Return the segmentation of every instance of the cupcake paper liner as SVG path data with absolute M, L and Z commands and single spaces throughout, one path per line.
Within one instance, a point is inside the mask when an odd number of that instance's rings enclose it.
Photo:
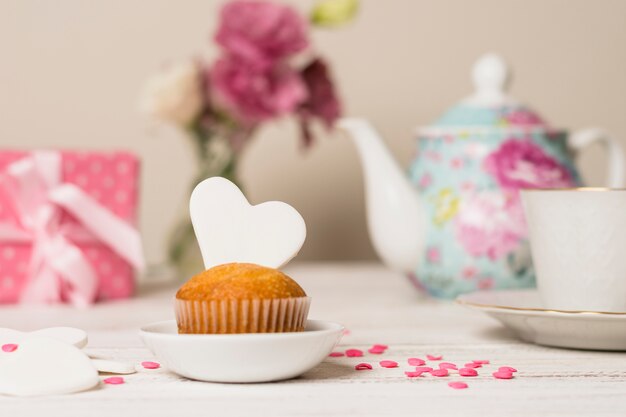
M 270 333 L 303 331 L 305 326 L 310 304 L 310 297 L 294 297 L 279 299 L 225 300 L 214 301 L 175 300 L 175 312 L 179 333 L 190 334 L 220 334 L 243 333 Z

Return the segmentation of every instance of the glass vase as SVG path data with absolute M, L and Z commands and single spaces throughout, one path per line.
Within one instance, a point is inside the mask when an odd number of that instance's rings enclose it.
M 207 135 L 200 132 L 192 132 L 191 139 L 193 143 L 196 159 L 196 173 L 190 185 L 189 192 L 181 208 L 179 218 L 175 223 L 168 240 L 168 260 L 170 265 L 181 280 L 185 280 L 204 270 L 204 266 L 189 214 L 189 197 L 197 184 L 209 177 L 218 176 L 224 177 L 234 183 L 241 189 L 241 186 L 237 177 L 237 154 L 233 149 L 229 140 L 220 137 Z

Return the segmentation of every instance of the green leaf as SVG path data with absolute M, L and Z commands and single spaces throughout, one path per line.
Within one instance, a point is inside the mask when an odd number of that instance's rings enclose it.
M 339 27 L 351 21 L 355 16 L 359 7 L 359 0 L 323 0 L 318 2 L 312 11 L 311 16 L 311 22 L 315 25 L 327 27 Z

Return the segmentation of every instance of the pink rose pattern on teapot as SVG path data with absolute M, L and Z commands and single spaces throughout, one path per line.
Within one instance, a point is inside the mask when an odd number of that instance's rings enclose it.
M 534 274 L 531 263 L 525 219 L 518 191 L 524 188 L 558 188 L 578 186 L 580 182 L 579 176 L 573 165 L 563 132 L 551 132 L 535 114 L 524 108 L 511 109 L 463 109 L 463 116 L 473 111 L 472 118 L 482 125 L 491 125 L 492 129 L 453 130 L 454 134 L 424 135 L 419 138 L 418 154 L 410 170 L 411 179 L 418 189 L 425 203 L 428 219 L 424 258 L 411 279 L 419 287 L 438 297 L 454 297 L 459 294 L 479 289 L 530 287 L 534 285 Z M 447 113 L 437 124 L 445 130 Z

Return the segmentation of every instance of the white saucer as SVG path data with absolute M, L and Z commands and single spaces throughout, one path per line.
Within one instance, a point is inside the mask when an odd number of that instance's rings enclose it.
M 211 382 L 245 383 L 277 381 L 296 377 L 316 366 L 324 360 L 339 341 L 343 331 L 343 326 L 332 322 L 308 320 L 305 331 L 289 333 L 226 334 L 178 334 L 175 319 L 146 325 L 140 329 L 140 335 L 146 345 L 168 369 L 182 376 L 192 379 Z
M 584 311 L 570 311 L 550 310 L 543 307 L 537 289 L 525 290 L 480 291 L 459 296 L 457 302 L 470 308 L 482 311 L 501 322 L 505 326 L 515 332 L 522 340 L 543 345 L 569 348 L 620 351 L 626 350 L 626 313 L 615 313 Z

